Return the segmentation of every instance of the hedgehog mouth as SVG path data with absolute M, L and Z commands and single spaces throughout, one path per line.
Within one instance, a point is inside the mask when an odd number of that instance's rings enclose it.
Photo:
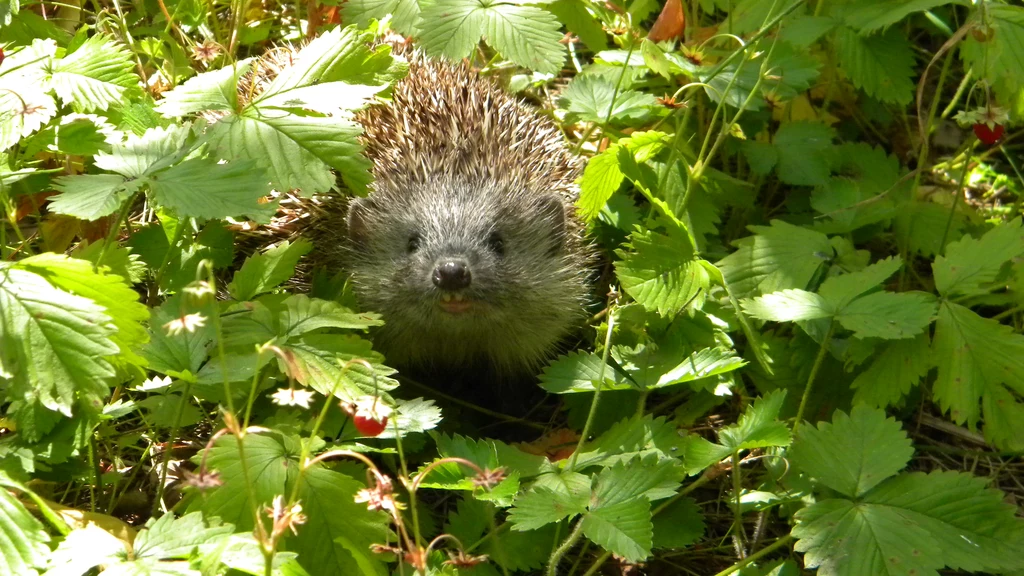
M 466 297 L 462 292 L 442 292 L 441 297 L 438 303 L 440 307 L 444 312 L 455 315 L 467 312 L 473 307 L 473 302 Z

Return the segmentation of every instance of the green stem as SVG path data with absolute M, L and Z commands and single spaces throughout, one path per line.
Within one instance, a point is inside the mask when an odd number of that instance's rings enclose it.
M 830 323 L 827 331 L 822 341 L 820 349 L 807 381 L 796 416 L 793 427 L 793 432 L 796 432 L 802 420 L 805 409 L 813 387 L 816 376 L 823 362 L 829 347 L 830 341 L 834 331 L 835 323 L 833 319 Z
M 587 419 L 581 434 L 579 441 L 566 470 L 571 473 L 575 469 L 579 455 L 582 451 L 595 418 L 599 401 L 610 351 L 610 345 L 615 324 L 614 320 L 615 310 L 614 305 L 610 303 L 609 307 L 607 329 L 602 357 L 602 364 L 599 373 L 599 377 L 595 383 L 595 390 L 594 395 Z
M 955 197 L 951 206 L 949 215 L 946 222 L 940 245 L 940 251 L 944 254 L 946 244 L 951 227 L 960 199 L 963 195 L 966 184 L 966 180 L 969 169 L 971 165 L 971 157 L 978 141 L 974 140 L 970 146 L 963 161 L 963 165 Z
M 739 450 L 732 453 L 732 478 L 734 497 L 733 537 L 737 539 L 739 549 L 741 558 L 746 556 L 746 540 L 742 525 L 741 503 L 740 496 L 742 488 L 742 481 Z
M 417 547 L 421 547 L 421 532 L 418 520 L 418 515 L 416 493 L 415 489 L 409 489 L 408 492 L 410 501 L 409 508 L 413 523 L 413 527 L 414 541 Z M 392 418 L 395 435 L 396 449 L 398 453 L 401 472 L 404 478 L 410 478 L 407 460 L 405 456 L 402 444 L 397 415 Z
M 964 91 L 970 84 L 970 82 L 973 76 L 973 68 L 969 68 L 966 72 L 961 82 L 948 105 L 944 109 L 941 115 L 942 118 L 946 118 L 950 115 L 957 105 Z
M 579 518 L 573 530 L 562 544 L 552 554 L 550 558 L 546 574 L 548 576 L 556 576 L 558 565 L 564 556 L 578 541 L 582 535 L 583 529 L 583 518 Z
M 757 552 L 743 559 L 739 562 L 728 568 L 716 574 L 715 576 L 727 576 L 736 572 L 748 565 L 764 557 L 789 544 L 795 538 L 791 535 L 787 535 L 778 539 L 772 544 Z
M 100 483 L 100 475 L 98 463 L 95 453 L 95 435 L 91 435 L 88 446 L 88 458 L 91 472 L 93 476 L 93 482 L 89 485 L 90 499 L 90 511 L 96 513 L 97 488 Z
M 116 240 L 120 227 L 127 217 L 130 210 L 137 196 L 136 192 L 125 202 L 116 220 L 111 224 L 111 228 L 105 240 L 105 244 L 102 248 L 99 256 L 94 264 L 94 272 L 98 272 L 99 267 L 102 265 L 109 250 Z
M 716 65 L 702 80 L 705 84 L 709 82 L 734 60 L 742 54 L 759 40 L 765 36 L 778 24 L 786 17 L 805 4 L 807 0 L 802 0 L 792 4 L 782 12 L 774 17 L 749 39 L 744 47 L 734 52 Z
M 159 291 L 162 280 L 172 258 L 172 254 L 180 242 L 184 234 L 185 225 L 190 223 L 189 219 L 177 220 L 174 236 L 169 246 L 153 279 L 153 284 L 147 299 L 149 306 L 156 306 L 156 296 Z M 227 371 L 223 370 L 227 379 Z
M 180 421 L 184 411 L 184 407 L 191 394 L 192 381 L 186 381 L 185 388 L 181 396 L 174 418 L 171 430 L 162 457 L 162 461 L 160 475 L 160 482 L 157 488 L 157 494 L 151 510 L 151 515 L 156 518 L 162 504 L 165 489 L 168 467 L 175 440 L 180 429 Z

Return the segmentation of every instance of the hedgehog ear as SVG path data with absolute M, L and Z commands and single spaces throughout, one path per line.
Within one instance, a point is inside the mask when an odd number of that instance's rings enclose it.
M 362 198 L 353 198 L 349 204 L 347 215 L 347 235 L 349 239 L 354 245 L 359 246 L 364 245 L 369 232 L 369 200 Z
M 567 232 L 566 211 L 565 206 L 560 196 L 556 194 L 546 194 L 538 201 L 538 210 L 540 217 L 546 221 L 551 231 L 551 238 L 552 242 L 551 251 L 553 255 L 562 252 L 565 244 Z

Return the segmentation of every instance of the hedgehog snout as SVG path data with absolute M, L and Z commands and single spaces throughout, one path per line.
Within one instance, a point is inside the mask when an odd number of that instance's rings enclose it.
M 472 276 L 469 265 L 466 261 L 460 258 L 450 258 L 439 261 L 433 271 L 431 278 L 434 285 L 441 290 L 452 292 L 462 290 L 468 288 L 471 283 Z

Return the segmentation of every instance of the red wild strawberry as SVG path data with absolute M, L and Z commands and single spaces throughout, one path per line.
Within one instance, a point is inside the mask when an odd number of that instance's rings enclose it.
M 977 123 L 973 125 L 974 133 L 980 141 L 986 145 L 992 145 L 996 142 L 1003 136 L 1005 129 L 1003 125 L 999 124 L 994 124 L 990 125 L 985 123 Z
M 0 65 L 2 65 L 4 58 L 4 52 L 2 48 L 0 48 Z
M 362 436 L 374 437 L 378 436 L 386 429 L 388 418 L 384 417 L 379 421 L 372 418 L 357 415 L 353 417 L 353 422 L 356 428 Z
M 357 430 L 362 436 L 375 437 L 381 434 L 386 428 L 392 409 L 384 404 L 380 399 L 374 396 L 365 396 L 357 399 L 349 405 L 343 405 L 343 409 L 349 414 Z

